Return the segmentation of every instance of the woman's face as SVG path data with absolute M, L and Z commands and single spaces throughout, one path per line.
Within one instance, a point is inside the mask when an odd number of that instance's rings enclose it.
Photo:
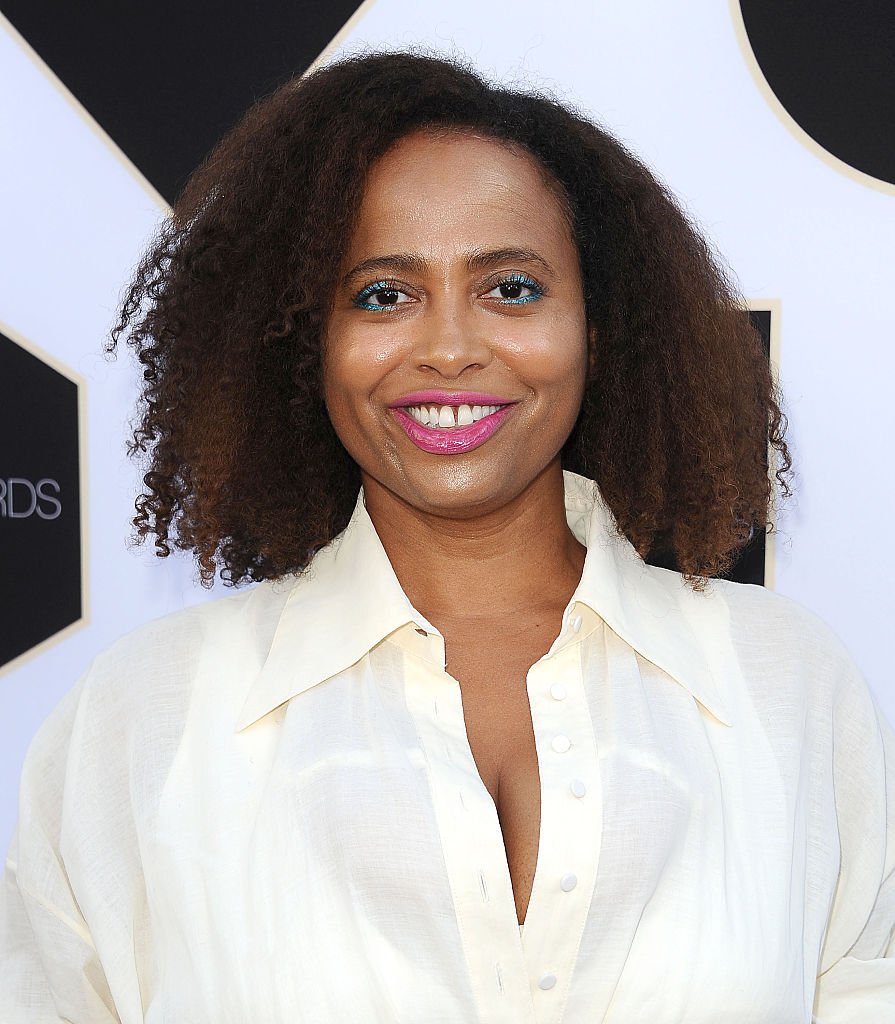
M 588 339 L 578 252 L 557 199 L 545 185 L 536 159 L 493 141 L 466 135 L 439 136 L 418 132 L 402 139 L 372 166 L 328 322 L 324 352 L 324 396 L 335 431 L 360 468 L 367 492 L 373 480 L 420 511 L 459 518 L 491 512 L 515 498 L 558 457 L 579 413 L 588 366 Z

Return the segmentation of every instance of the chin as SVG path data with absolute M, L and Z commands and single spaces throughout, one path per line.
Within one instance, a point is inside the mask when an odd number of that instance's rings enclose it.
M 421 479 L 417 473 L 407 474 L 401 489 L 393 489 L 402 499 L 422 511 L 433 513 L 454 513 L 458 516 L 482 514 L 511 500 L 524 490 L 526 482 L 517 482 L 514 487 L 504 476 L 491 471 L 467 469 L 463 467 L 444 466 L 440 471 Z

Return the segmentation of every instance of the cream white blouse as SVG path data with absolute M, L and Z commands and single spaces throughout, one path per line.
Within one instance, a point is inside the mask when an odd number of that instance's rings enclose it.
M 541 833 L 531 900 L 521 936 L 498 817 L 469 749 L 458 682 L 445 672 L 443 636 L 407 601 L 360 497 L 348 528 L 316 556 L 310 574 L 250 588 L 149 622 L 101 654 L 41 727 L 22 771 L 19 821 L 7 859 L 0 915 L 0 1021 L 159 1024 L 885 1024 L 895 1019 L 895 738 L 849 654 L 827 624 L 799 604 L 761 587 L 714 581 L 706 593 L 694 593 L 675 572 L 646 565 L 623 537 L 591 481 L 565 473 L 567 522 L 588 550 L 583 573 L 553 645 L 526 676 L 541 780 Z

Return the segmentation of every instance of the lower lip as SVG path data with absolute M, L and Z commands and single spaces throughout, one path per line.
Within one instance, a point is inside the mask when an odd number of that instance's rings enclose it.
M 507 405 L 468 426 L 436 429 L 421 424 L 401 408 L 394 408 L 392 411 L 410 439 L 419 448 L 432 454 L 454 454 L 468 452 L 485 443 L 495 432 L 511 412 L 513 405 Z

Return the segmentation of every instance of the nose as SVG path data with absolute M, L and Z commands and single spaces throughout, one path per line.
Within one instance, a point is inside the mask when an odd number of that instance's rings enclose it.
M 418 320 L 413 352 L 413 361 L 417 369 L 431 372 L 445 378 L 457 378 L 467 370 L 484 368 L 494 356 L 483 325 L 475 316 L 473 310 L 459 309 L 443 301 L 431 304 L 425 315 Z

